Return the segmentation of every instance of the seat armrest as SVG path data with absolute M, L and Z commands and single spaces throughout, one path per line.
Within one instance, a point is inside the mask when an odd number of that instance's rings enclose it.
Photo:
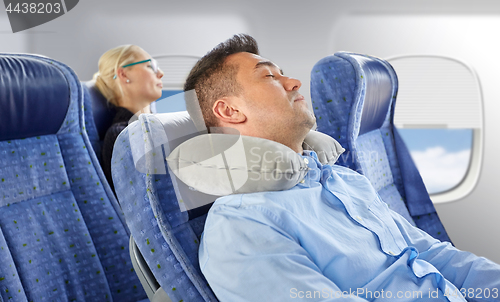
M 151 302 L 172 302 L 166 293 L 160 286 L 153 275 L 138 248 L 132 236 L 130 236 L 129 247 L 132 264 L 137 275 L 148 297 Z

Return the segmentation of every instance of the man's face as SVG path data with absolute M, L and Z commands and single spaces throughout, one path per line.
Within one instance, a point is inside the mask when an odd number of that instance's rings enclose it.
M 301 86 L 301 81 L 283 75 L 279 67 L 270 61 L 253 54 L 243 52 L 228 56 L 226 63 L 238 65 L 237 82 L 243 89 L 241 96 L 239 97 L 241 110 L 247 118 L 245 126 L 245 131 L 241 131 L 242 134 L 270 139 L 281 143 L 290 146 L 300 140 L 300 144 L 315 122 L 315 117 L 308 107 L 304 98 L 298 91 Z

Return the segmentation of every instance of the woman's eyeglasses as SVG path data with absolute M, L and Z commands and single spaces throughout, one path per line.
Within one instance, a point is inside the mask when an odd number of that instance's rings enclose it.
M 159 70 L 160 70 L 157 61 L 154 59 L 146 59 L 148 60 L 144 60 L 128 64 L 121 66 L 123 68 L 128 67 L 139 64 L 149 62 L 151 62 L 151 68 L 155 74 L 158 74 Z M 116 73 L 113 77 L 113 79 L 116 79 L 117 77 Z

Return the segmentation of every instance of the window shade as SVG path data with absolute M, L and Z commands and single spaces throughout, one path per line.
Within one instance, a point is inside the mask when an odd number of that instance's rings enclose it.
M 439 56 L 417 55 L 401 56 L 387 59 L 394 68 L 398 77 L 399 85 L 399 90 L 396 104 L 394 122 L 398 128 L 482 128 L 482 102 L 479 81 L 473 70 L 465 64 L 455 59 Z
M 154 57 L 158 62 L 160 68 L 164 73 L 162 80 L 165 89 L 170 90 L 172 89 L 177 90 L 182 90 L 185 81 L 191 69 L 199 59 L 200 57 L 196 56 L 186 55 L 159 55 Z

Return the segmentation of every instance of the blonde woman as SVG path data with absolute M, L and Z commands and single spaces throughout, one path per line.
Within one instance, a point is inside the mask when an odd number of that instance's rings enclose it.
M 124 45 L 109 50 L 100 57 L 98 64 L 99 72 L 94 75 L 95 85 L 111 104 L 117 107 L 116 114 L 111 127 L 107 130 L 102 147 L 102 168 L 110 186 L 114 191 L 114 187 L 111 176 L 111 158 L 114 144 L 116 139 L 119 134 L 128 124 L 128 122 L 136 112 L 147 113 L 151 111 L 149 105 L 160 97 L 162 93 L 162 84 L 161 80 L 163 73 L 159 68 L 155 60 L 146 52 L 141 48 L 135 45 Z

